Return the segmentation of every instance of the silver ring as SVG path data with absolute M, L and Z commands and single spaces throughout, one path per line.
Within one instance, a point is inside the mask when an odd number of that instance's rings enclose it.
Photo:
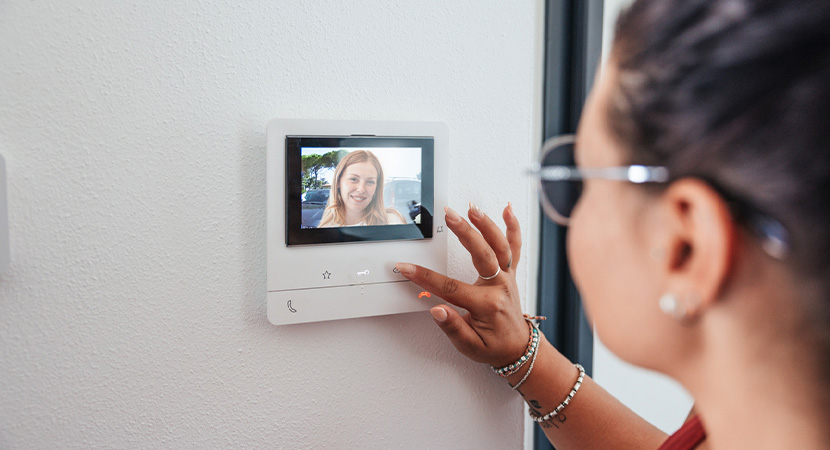
M 479 275 L 479 279 L 480 278 L 484 280 L 490 280 L 494 278 L 499 275 L 501 271 L 500 267 L 498 267 L 496 272 L 494 275 L 487 277 L 486 277 Z

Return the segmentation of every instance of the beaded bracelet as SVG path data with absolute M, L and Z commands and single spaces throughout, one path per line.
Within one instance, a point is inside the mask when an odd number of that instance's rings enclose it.
M 526 319 L 531 332 L 529 341 L 524 355 L 517 361 L 504 367 L 498 368 L 491 366 L 492 370 L 496 372 L 500 377 L 506 378 L 520 370 L 531 358 L 535 353 L 538 347 L 539 339 L 539 333 L 538 326 L 528 319 Z
M 536 359 L 538 355 L 538 350 L 534 353 L 529 366 L 528 370 L 520 381 L 516 384 L 511 386 L 512 390 L 517 390 L 527 379 L 531 373 L 534 367 Z
M 540 321 L 545 320 L 548 318 L 545 316 L 531 316 L 527 314 L 523 314 L 523 316 L 525 319 L 526 320 L 535 320 Z
M 579 371 L 579 375 L 577 381 L 565 400 L 551 412 L 542 416 L 537 416 L 532 411 L 528 412 L 530 416 L 535 422 L 540 423 L 547 421 L 559 414 L 571 401 L 581 386 L 585 374 L 585 370 L 583 366 L 577 363 L 575 366 Z

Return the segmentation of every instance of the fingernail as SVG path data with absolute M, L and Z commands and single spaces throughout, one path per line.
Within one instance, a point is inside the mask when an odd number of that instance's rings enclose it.
M 471 202 L 470 201 L 469 206 L 470 212 L 473 216 L 478 218 L 482 217 L 483 213 L 482 212 L 475 203 Z
M 448 317 L 447 311 L 443 308 L 439 307 L 436 307 L 429 310 L 435 320 L 438 322 L 445 322 Z
M 509 213 L 514 216 L 515 216 L 513 209 L 512 204 L 511 202 L 508 202 L 508 207 Z
M 410 275 L 414 273 L 415 271 L 415 266 L 411 264 L 407 263 L 397 263 L 396 266 L 399 271 L 404 275 Z
M 448 207 L 445 207 L 445 211 L 446 215 L 448 221 L 455 223 L 456 223 L 461 220 L 461 217 L 452 209 Z

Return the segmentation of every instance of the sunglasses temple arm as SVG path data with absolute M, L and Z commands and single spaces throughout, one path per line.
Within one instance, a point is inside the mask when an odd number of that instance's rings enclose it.
M 637 183 L 663 183 L 669 180 L 668 170 L 664 167 L 635 165 L 619 167 L 597 168 L 577 168 L 573 166 L 548 166 L 542 167 L 537 164 L 527 171 L 528 175 L 536 176 L 545 181 L 568 181 L 594 178 Z

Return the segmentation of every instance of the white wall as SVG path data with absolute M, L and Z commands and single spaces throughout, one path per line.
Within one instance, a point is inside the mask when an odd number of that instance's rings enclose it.
M 510 200 L 528 232 L 526 248 L 534 249 L 536 198 L 529 182 L 520 175 L 538 144 L 539 53 L 538 2 L 354 1 L 164 1 L 118 2 L 99 0 L 46 2 L 0 1 L 0 153 L 7 159 L 12 266 L 0 276 L 0 448 L 362 448 L 522 448 L 525 422 L 521 399 L 485 367 L 458 355 L 426 312 L 278 328 L 267 323 L 265 308 L 265 126 L 273 118 L 442 120 L 451 128 L 450 204 L 462 211 L 470 199 L 494 215 Z M 453 241 L 450 259 L 451 274 L 473 280 L 468 255 Z M 523 293 L 530 297 L 535 276 L 526 259 L 519 277 Z
M 693 402 L 688 393 L 677 383 L 664 375 L 638 368 L 619 359 L 607 349 L 595 334 L 595 342 L 593 359 L 594 379 L 612 394 L 633 410 L 667 433 L 672 433 L 680 427 L 688 414 Z M 603 43 L 603 60 L 607 59 L 608 53 L 611 47 L 615 21 L 621 9 L 630 4 L 633 0 L 605 0 L 604 6 Z

